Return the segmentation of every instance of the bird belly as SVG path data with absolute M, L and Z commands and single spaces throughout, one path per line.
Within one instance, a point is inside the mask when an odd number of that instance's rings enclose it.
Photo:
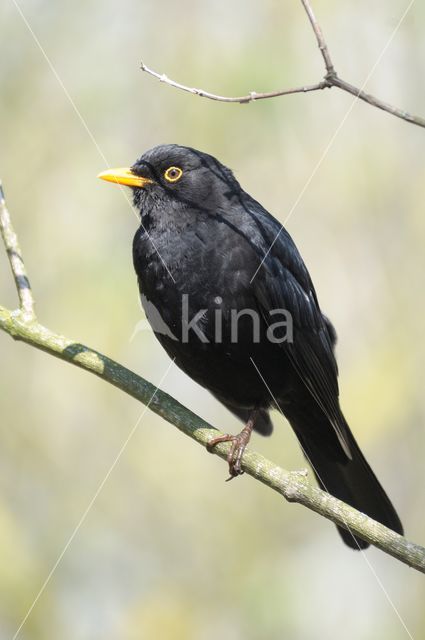
M 207 286 L 200 286 L 192 293 L 183 293 L 175 283 L 165 284 L 165 279 L 156 280 L 155 290 L 142 292 L 142 304 L 148 319 L 157 338 L 169 355 L 186 374 L 223 401 L 235 407 L 246 408 L 260 407 L 267 408 L 273 404 L 273 396 L 280 397 L 289 380 L 290 366 L 280 345 L 270 343 L 266 334 L 267 327 L 253 300 L 241 294 L 237 297 L 209 290 Z

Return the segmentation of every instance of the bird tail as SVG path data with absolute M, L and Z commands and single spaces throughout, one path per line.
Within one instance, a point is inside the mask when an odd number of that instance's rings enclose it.
M 320 487 L 332 495 L 396 532 L 403 535 L 403 526 L 391 502 L 362 453 L 342 414 L 340 422 L 345 439 L 349 446 L 351 459 L 347 458 L 328 419 L 318 408 L 310 406 L 310 413 L 304 405 L 301 416 L 298 408 L 296 417 L 287 416 L 299 440 L 305 455 L 312 466 Z M 344 542 L 353 549 L 366 549 L 370 544 L 343 528 L 337 527 Z

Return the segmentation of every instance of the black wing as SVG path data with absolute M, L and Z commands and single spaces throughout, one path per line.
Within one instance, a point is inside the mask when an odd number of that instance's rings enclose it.
M 350 446 L 345 435 L 345 422 L 339 407 L 338 371 L 333 349 L 336 337 L 335 332 L 330 322 L 321 312 L 312 281 L 301 257 L 289 233 L 256 202 L 254 208 L 249 207 L 252 218 L 256 223 L 264 240 L 265 252 L 274 243 L 252 282 L 256 298 L 266 320 L 271 319 L 268 313 L 270 309 L 285 309 L 292 315 L 293 329 L 293 342 L 283 341 L 280 345 L 286 352 L 296 372 L 329 420 L 346 455 L 351 458 Z

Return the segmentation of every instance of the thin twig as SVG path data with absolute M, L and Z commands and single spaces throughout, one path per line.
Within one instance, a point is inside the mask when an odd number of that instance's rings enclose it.
M 312 8 L 308 0 L 301 0 L 302 3 L 314 32 L 317 40 L 317 43 L 323 57 L 327 74 L 331 76 L 335 74 L 335 70 L 329 52 L 328 48 L 326 43 L 320 26 L 318 23 Z
M 224 96 L 212 93 L 203 89 L 195 88 L 182 84 L 169 78 L 165 74 L 161 74 L 155 71 L 142 62 L 140 69 L 162 82 L 177 89 L 212 100 L 229 103 L 235 103 L 246 104 L 251 102 L 293 94 L 312 92 L 335 87 L 352 94 L 370 105 L 385 111 L 408 122 L 425 128 L 425 118 L 413 115 L 365 92 L 361 89 L 344 80 L 338 76 L 320 26 L 317 21 L 309 0 L 300 0 L 303 6 L 315 35 L 319 49 L 323 58 L 326 72 L 323 80 L 315 84 L 289 89 L 285 89 L 268 92 L 251 91 L 248 95 L 234 97 Z
M 56 333 L 41 325 L 35 318 L 31 298 L 25 306 L 30 313 L 16 313 L 0 306 L 0 329 L 14 338 L 94 374 L 141 402 L 204 447 L 221 433 L 166 393 L 158 389 L 148 381 L 104 355 L 79 342 Z M 247 450 L 243 455 L 242 468 L 246 473 L 282 495 L 287 501 L 301 504 L 342 527 L 349 529 L 352 534 L 364 539 L 381 550 L 420 572 L 425 573 L 425 548 L 408 540 L 308 482 L 306 473 L 286 471 L 257 453 Z M 9 214 L 5 215 L 6 207 L 2 199 L 2 235 L 8 253 L 11 246 L 19 254 L 20 274 L 26 278 L 25 269 Z M 213 452 L 225 460 L 229 452 L 229 443 L 216 445 Z M 13 268 L 15 280 L 18 272 Z
M 425 127 L 425 119 L 419 116 L 415 116 L 390 104 L 379 99 L 372 95 L 367 93 L 336 76 L 329 80 L 330 84 L 356 96 L 361 100 L 377 108 L 387 112 L 410 123 L 417 125 L 421 127 Z
M 4 194 L 1 182 L 0 183 L 0 230 L 9 260 L 19 298 L 20 306 L 20 310 L 26 320 L 31 320 L 35 318 L 34 305 L 34 301 L 30 283 L 26 271 L 18 241 L 17 236 L 12 227 L 9 213 L 6 207 Z
M 141 69 L 145 72 L 168 85 L 186 92 L 213 100 L 223 102 L 244 104 L 245 103 L 286 95 L 298 93 L 305 93 L 325 89 L 332 85 L 325 79 L 318 83 L 289 89 L 278 90 L 264 93 L 258 93 L 252 90 L 248 95 L 233 97 L 228 97 L 214 94 L 198 88 L 187 86 L 170 79 L 164 74 L 160 74 L 146 66 L 142 61 L 141 64 Z

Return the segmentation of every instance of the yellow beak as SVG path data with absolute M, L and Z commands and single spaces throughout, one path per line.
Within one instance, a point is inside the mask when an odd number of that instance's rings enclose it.
M 97 177 L 103 180 L 123 185 L 136 187 L 143 188 L 148 184 L 153 182 L 153 180 L 134 174 L 129 168 L 119 168 L 117 169 L 111 169 L 100 173 Z

